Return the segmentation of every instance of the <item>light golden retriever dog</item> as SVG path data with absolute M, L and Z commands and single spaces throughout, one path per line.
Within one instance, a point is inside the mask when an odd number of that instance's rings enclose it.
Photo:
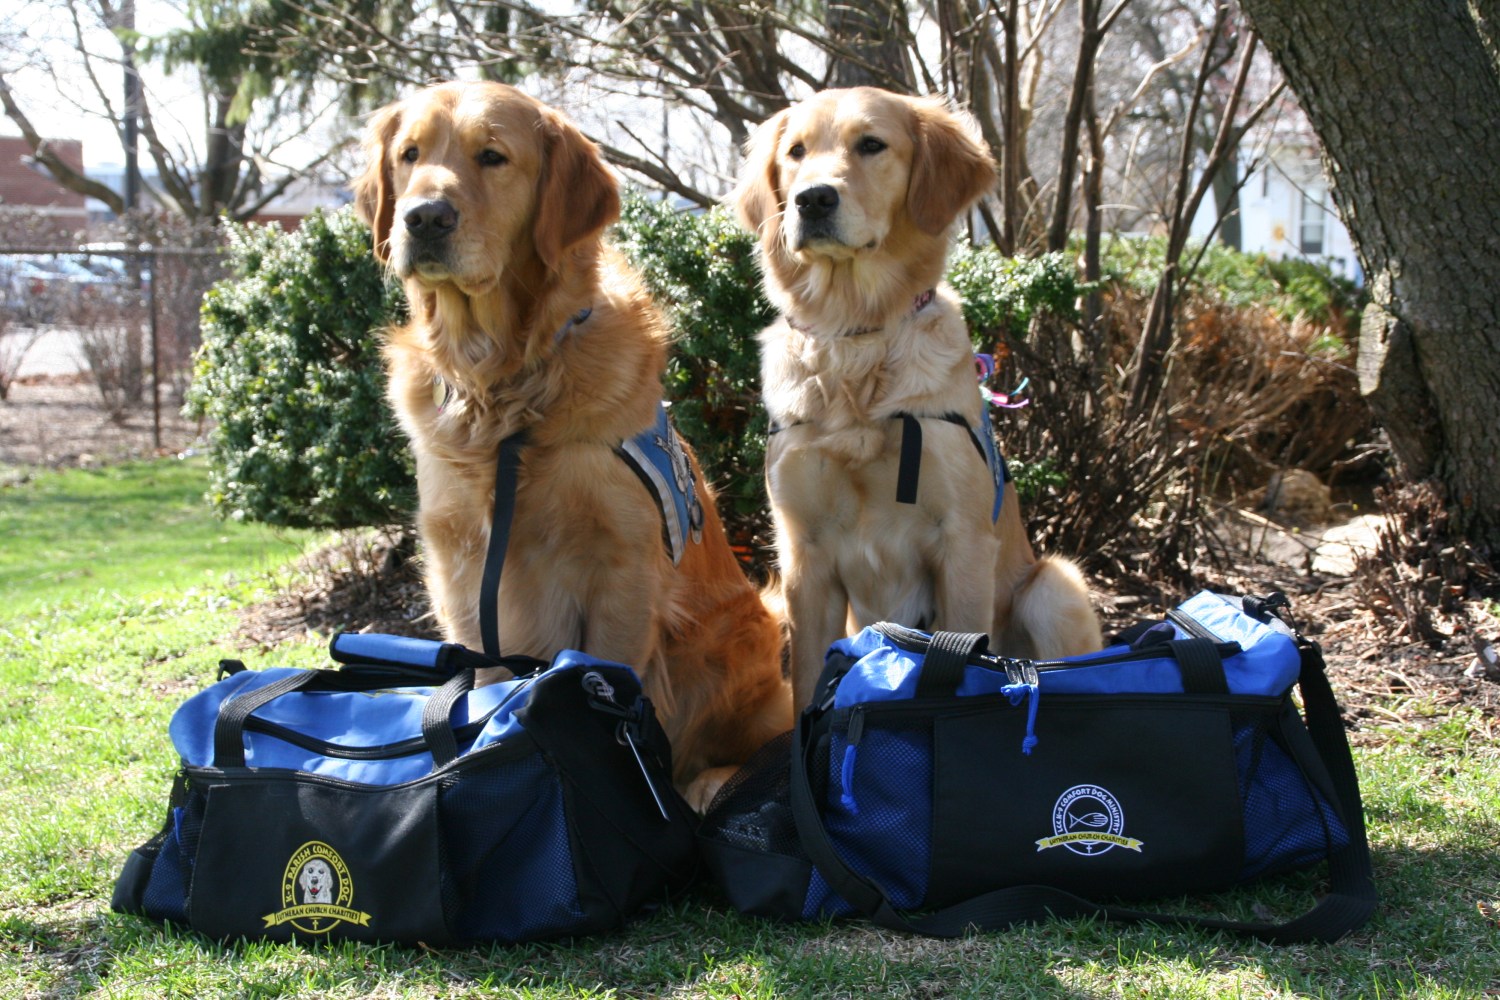
M 883 620 L 932 629 L 987 633 L 1006 655 L 1053 657 L 1099 649 L 1100 629 L 1079 571 L 1068 561 L 1036 558 L 1024 530 L 1014 487 L 1005 482 L 998 519 L 993 514 L 1000 479 L 985 458 L 982 435 L 988 433 L 971 344 L 957 297 L 942 281 L 953 223 L 996 182 L 994 162 L 967 120 L 939 100 L 908 98 L 871 88 L 826 91 L 776 114 L 752 136 L 741 182 L 732 197 L 742 223 L 759 235 L 767 294 L 782 316 L 761 334 L 763 393 L 774 431 L 767 447 L 767 471 L 789 627 L 792 676 L 797 707 L 810 699 L 828 644 L 849 630 Z
M 558 112 L 506 85 L 449 83 L 424 90 L 375 114 L 367 131 L 368 168 L 355 185 L 357 210 L 373 229 L 376 256 L 403 280 L 412 320 L 390 332 L 385 352 L 391 400 L 415 452 L 426 579 L 441 628 L 449 640 L 479 649 L 479 594 L 491 523 L 498 442 L 526 428 L 514 516 L 499 594 L 499 636 L 504 652 L 548 659 L 566 647 L 630 665 L 640 673 L 674 748 L 674 782 L 699 811 L 737 764 L 791 724 L 789 688 L 782 675 L 780 625 L 741 571 L 691 451 L 679 463 L 680 479 L 691 474 L 703 512 L 698 541 L 687 540 L 677 564 L 664 543 L 663 511 L 616 449 L 655 424 L 668 342 L 665 321 L 623 259 L 602 244 L 602 231 L 619 216 L 618 186 L 591 142 Z

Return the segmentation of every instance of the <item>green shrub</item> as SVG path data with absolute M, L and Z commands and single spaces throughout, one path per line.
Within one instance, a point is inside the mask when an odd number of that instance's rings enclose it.
M 1209 245 L 1189 283 L 1196 291 L 1224 305 L 1236 308 L 1260 305 L 1270 308 L 1283 322 L 1289 322 L 1300 313 L 1317 322 L 1333 326 L 1341 336 L 1350 334 L 1349 324 L 1362 306 L 1361 292 L 1352 281 L 1336 275 L 1323 264 L 1295 258 L 1272 260 L 1263 254 L 1238 252 L 1216 241 Z M 1101 263 L 1105 283 L 1119 283 L 1143 295 L 1151 294 L 1160 276 L 1166 251 L 1164 237 L 1121 237 L 1104 241 Z M 1202 243 L 1190 243 L 1183 255 L 1183 267 L 1196 260 Z
M 414 506 L 414 481 L 409 453 L 384 399 L 384 375 L 379 354 L 378 330 L 402 315 L 402 292 L 386 280 L 370 251 L 370 233 L 348 210 L 308 215 L 296 232 L 286 233 L 275 226 L 235 226 L 230 233 L 229 257 L 233 276 L 215 285 L 203 299 L 203 340 L 186 406 L 190 415 L 212 421 L 210 501 L 223 516 L 292 527 L 341 528 L 403 521 Z
M 1335 321 L 1342 316 L 1348 327 L 1339 331 L 1350 335 L 1357 326 L 1358 314 L 1363 307 L 1363 292 L 1349 279 L 1336 275 L 1322 265 L 1299 259 L 1266 262 L 1267 270 L 1279 284 L 1281 292 L 1274 302 L 1281 319 L 1288 321 L 1300 313 L 1316 320 L 1338 325 Z
M 1044 310 L 1063 320 L 1077 320 L 1077 300 L 1082 291 L 1075 267 L 1063 252 L 1044 254 L 1035 258 L 1007 257 L 992 245 L 974 246 L 964 239 L 959 241 L 950 257 L 947 279 L 962 299 L 965 318 L 976 347 L 993 347 L 1004 335 L 1016 340 L 1026 339 L 1033 315 Z

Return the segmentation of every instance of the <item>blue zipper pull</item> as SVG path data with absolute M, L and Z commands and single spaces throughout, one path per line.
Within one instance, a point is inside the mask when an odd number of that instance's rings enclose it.
M 853 792 L 852 785 L 857 752 L 857 745 L 862 737 L 864 725 L 864 713 L 862 708 L 856 706 L 851 713 L 846 738 L 846 745 L 841 763 L 840 777 L 841 787 L 840 802 L 850 815 L 858 815 L 859 810 Z
M 1022 743 L 1022 755 L 1030 755 L 1039 741 L 1034 732 L 1038 712 L 1040 695 L 1039 674 L 1034 664 L 1025 661 L 1019 665 L 1022 679 L 1017 683 L 1006 685 L 1001 691 L 1008 699 L 1012 706 L 1019 705 L 1023 699 L 1027 701 L 1028 710 L 1026 730 Z

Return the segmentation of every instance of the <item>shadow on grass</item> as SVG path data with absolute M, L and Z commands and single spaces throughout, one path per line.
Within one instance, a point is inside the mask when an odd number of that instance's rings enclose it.
M 1459 851 L 1402 849 L 1375 852 L 1382 906 L 1372 924 L 1332 945 L 1272 946 L 1241 937 L 1165 924 L 1108 924 L 1094 920 L 1051 922 L 952 940 L 935 940 L 891 932 L 862 921 L 792 925 L 746 917 L 730 911 L 715 887 L 701 885 L 616 932 L 572 940 L 445 949 L 339 942 L 298 945 L 211 941 L 188 930 L 90 909 L 7 916 L 1 924 L 12 951 L 24 952 L 28 986 L 46 995 L 71 996 L 95 990 L 110 996 L 261 996 L 810 997 L 1102 997 L 1137 991 L 1183 996 L 1287 993 L 1316 996 L 1473 995 L 1500 982 L 1500 932 L 1480 921 L 1470 893 L 1500 888 L 1500 861 Z M 1319 871 L 1272 878 L 1225 894 L 1154 901 L 1160 911 L 1250 919 L 1285 919 L 1308 907 L 1323 886 Z

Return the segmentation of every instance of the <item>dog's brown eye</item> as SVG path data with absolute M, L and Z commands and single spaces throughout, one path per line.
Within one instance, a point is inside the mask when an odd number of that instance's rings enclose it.
M 871 155 L 879 153 L 887 148 L 887 143 L 878 138 L 871 136 L 866 136 L 860 140 L 857 146 L 857 152 L 863 155 Z
M 498 151 L 490 149 L 486 149 L 481 151 L 478 157 L 479 165 L 488 167 L 501 165 L 507 162 L 507 158 Z
M 805 156 L 806 152 L 805 145 L 798 143 L 789 148 L 787 155 L 794 160 L 800 160 Z
M 408 163 L 412 163 L 416 162 L 419 156 L 419 149 L 415 146 L 410 146 L 405 149 L 401 155 L 402 160 Z

